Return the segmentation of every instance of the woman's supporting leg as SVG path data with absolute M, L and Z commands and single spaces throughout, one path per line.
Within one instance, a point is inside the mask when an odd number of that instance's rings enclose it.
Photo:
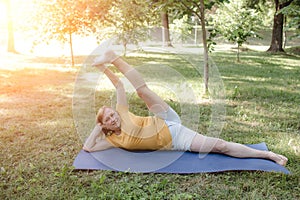
M 158 95 L 148 88 L 143 78 L 139 72 L 120 57 L 119 57 L 112 51 L 107 51 L 103 56 L 95 60 L 94 66 L 95 65 L 102 65 L 107 63 L 111 63 L 117 67 L 121 73 L 123 73 L 130 82 L 134 87 L 136 90 L 139 97 L 144 101 L 151 112 L 155 113 L 159 113 L 167 111 L 168 107 L 169 107 L 167 103 L 162 100 Z
M 224 141 L 224 140 L 216 138 L 204 136 L 200 134 L 197 134 L 193 140 L 191 146 L 191 151 L 203 153 L 210 153 L 208 152 L 220 153 L 228 155 L 235 157 L 244 158 L 260 158 L 269 159 L 274 161 L 279 164 L 284 166 L 287 162 L 287 158 L 283 156 L 270 151 L 263 151 L 254 149 L 238 143 Z

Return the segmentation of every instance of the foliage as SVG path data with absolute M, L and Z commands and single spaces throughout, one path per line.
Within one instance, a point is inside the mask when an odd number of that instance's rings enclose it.
M 172 24 L 170 24 L 170 29 L 173 34 L 172 36 L 173 40 L 184 41 L 190 37 L 190 35 L 192 28 L 192 24 L 188 21 L 188 17 L 189 16 L 185 15 L 180 19 L 174 19 Z
M 72 61 L 72 65 L 74 65 L 73 47 L 73 43 L 72 38 L 73 34 L 83 35 L 85 36 L 94 31 L 98 28 L 100 23 L 99 21 L 104 18 L 106 13 L 110 6 L 110 1 L 100 0 L 79 0 L 75 1 L 69 0 L 51 0 L 49 1 L 36 1 L 36 12 L 32 16 L 33 26 L 35 30 L 35 37 L 34 46 L 40 43 L 46 42 L 47 43 L 52 40 L 60 41 L 64 43 L 69 42 L 71 54 Z
M 60 41 L 65 42 L 69 41 L 69 34 L 73 34 L 86 35 L 90 32 L 94 32 L 99 25 L 98 20 L 103 19 L 110 6 L 110 1 L 94 0 L 80 0 L 76 1 L 68 0 L 52 0 L 48 1 L 36 1 L 37 12 L 33 16 L 35 28 L 40 35 L 43 42 L 47 42 L 54 39 Z
M 259 37 L 257 31 L 261 24 L 256 10 L 243 8 L 242 5 L 239 1 L 233 1 L 230 3 L 225 5 L 217 10 L 217 13 L 213 23 L 214 23 L 216 33 L 220 34 L 224 37 L 229 41 L 233 42 L 238 45 L 237 59 L 239 62 L 239 50 L 242 45 L 246 42 L 249 37 Z
M 158 22 L 158 15 L 155 13 L 151 3 L 140 0 L 108 0 L 80 0 L 76 1 L 68 0 L 52 0 L 50 1 L 36 1 L 37 12 L 33 16 L 35 23 L 36 32 L 41 33 L 35 37 L 37 38 L 35 44 L 57 40 L 63 42 L 72 42 L 71 39 L 72 34 L 86 36 L 93 33 L 99 41 L 100 40 L 110 37 L 117 37 L 126 49 L 128 43 L 136 43 L 141 40 L 145 40 L 148 34 L 147 29 L 151 26 Z
M 183 1 L 179 0 L 175 0 L 167 1 L 161 0 L 157 2 L 158 6 L 158 9 L 164 10 L 168 10 L 168 12 L 172 17 L 175 21 L 175 23 L 178 23 L 178 20 L 183 20 L 184 18 L 188 18 L 188 19 L 192 18 L 196 21 L 200 20 L 200 2 L 195 0 L 191 1 L 185 0 Z M 226 2 L 229 2 L 229 0 L 205 0 L 204 3 L 205 8 L 206 12 L 208 12 L 213 8 Z M 187 30 L 190 29 L 188 28 L 190 27 L 183 28 Z M 188 22 L 190 21 L 186 20 L 184 21 Z
M 191 0 L 193 1 L 187 0 L 171 0 L 167 1 L 163 0 L 158 0 L 157 2 L 160 8 L 161 9 L 165 9 L 173 13 L 174 18 L 180 18 L 184 16 L 184 15 L 188 15 L 190 17 L 195 15 L 195 13 L 199 14 L 200 4 L 200 2 L 196 0 Z M 214 6 L 222 4 L 222 3 L 229 2 L 229 0 L 204 0 L 204 3 L 205 9 L 209 10 L 213 8 Z
M 199 1 L 179 1 L 175 0 L 171 2 L 176 2 L 177 11 L 174 13 L 176 13 L 176 17 L 181 17 L 185 15 L 190 16 L 188 17 L 193 17 L 195 21 L 200 21 L 201 23 L 201 14 L 200 10 L 201 6 Z M 204 0 L 204 6 L 205 12 L 209 13 L 212 9 L 224 4 L 225 3 L 230 1 L 228 0 Z M 209 37 L 206 38 L 207 44 L 208 52 L 212 52 L 216 43 L 214 40 L 215 33 L 216 32 L 212 29 L 207 30 L 210 32 Z M 208 21 L 210 20 L 209 16 L 207 19 L 207 17 L 203 20 L 205 20 L 205 24 L 209 24 Z
M 265 27 L 272 27 L 274 15 L 275 10 L 274 9 L 274 4 L 273 0 L 242 0 L 242 7 L 244 7 L 246 9 L 253 9 L 257 11 L 257 12 L 260 16 L 262 25 Z
M 152 26 L 156 25 L 159 21 L 159 14 L 153 8 L 153 4 L 147 1 L 139 0 L 114 0 L 112 8 L 109 11 L 108 16 L 106 19 L 106 26 L 111 27 L 103 31 L 101 29 L 97 35 L 98 41 L 109 37 L 116 36 L 120 42 L 123 46 L 126 53 L 126 48 L 129 43 L 137 44 L 140 41 L 145 41 L 148 37 L 148 29 Z
M 285 14 L 283 15 L 288 16 L 288 18 L 286 26 L 286 30 L 292 30 L 294 33 L 295 34 L 290 37 L 293 38 L 300 38 L 300 1 L 298 0 L 299 1 L 294 1 L 288 6 L 283 8 L 278 12 Z
M 242 2 L 243 6 L 248 8 L 253 9 L 262 10 L 265 5 L 268 1 L 269 0 L 242 0 Z M 272 1 L 274 0 L 270 0 Z
M 265 3 L 269 4 L 269 2 L 272 2 L 272 6 L 274 11 L 272 30 L 272 37 L 270 46 L 268 50 L 266 51 L 271 52 L 284 52 L 283 45 L 284 40 L 283 37 L 283 33 L 284 19 L 286 19 L 286 15 L 285 17 L 280 11 L 282 8 L 286 7 L 294 1 L 295 0 L 253 0 L 255 1 L 249 0 L 244 0 L 244 3 L 245 7 L 255 9 L 260 11 L 265 10 Z

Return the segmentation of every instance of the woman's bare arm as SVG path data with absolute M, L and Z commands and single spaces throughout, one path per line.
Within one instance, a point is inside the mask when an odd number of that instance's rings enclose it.
M 83 150 L 90 152 L 104 150 L 113 147 L 105 138 L 104 134 L 102 131 L 102 127 L 100 124 L 96 124 L 96 125 L 93 130 L 89 136 L 86 140 L 83 146 Z
M 108 77 L 115 87 L 116 88 L 117 98 L 117 104 L 122 105 L 128 106 L 127 105 L 127 99 L 125 90 L 123 84 L 119 78 L 119 77 L 116 76 L 110 69 L 106 68 L 104 72 L 107 77 Z

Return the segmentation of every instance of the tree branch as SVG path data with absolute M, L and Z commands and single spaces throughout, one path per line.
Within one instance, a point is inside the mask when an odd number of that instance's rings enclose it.
M 294 0 L 290 0 L 286 2 L 280 4 L 279 7 L 281 9 L 290 5 Z
M 201 11 L 201 7 L 200 3 L 198 4 L 194 1 L 191 2 L 196 6 L 199 11 Z
M 187 5 L 182 1 L 179 2 L 187 9 L 191 12 L 195 14 L 199 19 L 201 19 L 201 15 L 197 12 L 196 12 Z M 197 6 L 198 8 L 198 5 Z

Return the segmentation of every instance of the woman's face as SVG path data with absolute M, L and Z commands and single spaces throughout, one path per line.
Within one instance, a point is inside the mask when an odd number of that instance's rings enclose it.
M 119 114 L 114 109 L 110 108 L 105 108 L 103 114 L 102 122 L 106 129 L 113 130 L 119 130 L 120 128 L 121 122 Z

